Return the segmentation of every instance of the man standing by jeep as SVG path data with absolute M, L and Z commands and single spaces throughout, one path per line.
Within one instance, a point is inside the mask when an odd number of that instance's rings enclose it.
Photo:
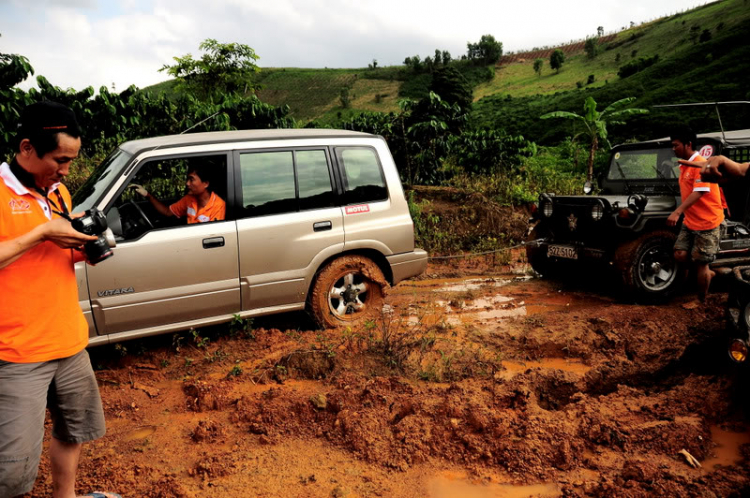
M 680 168 L 679 182 L 681 195 L 681 203 L 667 219 L 667 226 L 676 226 L 684 214 L 684 219 L 674 249 L 674 259 L 682 264 L 691 261 L 696 264 L 699 300 L 705 301 L 712 277 L 716 274 L 708 267 L 718 251 L 720 238 L 720 226 L 724 218 L 723 208 L 719 186 L 702 180 L 698 169 L 683 165 Z M 694 149 L 696 134 L 686 126 L 681 126 L 673 131 L 671 138 L 673 150 L 678 159 L 699 162 L 706 161 Z

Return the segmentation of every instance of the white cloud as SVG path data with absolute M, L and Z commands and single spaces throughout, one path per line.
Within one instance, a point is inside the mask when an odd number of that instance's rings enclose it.
M 100 0 L 44 0 L 40 1 L 0 0 L 0 19 L 11 21 L 6 26 L 0 26 L 0 51 L 23 54 L 29 58 L 36 71 L 58 86 L 77 88 L 115 84 L 119 91 L 132 84 L 142 87 L 167 79 L 158 69 L 172 62 L 172 57 L 191 53 L 198 56 L 198 44 L 207 38 L 244 43 L 256 49 L 263 67 L 364 67 L 374 58 L 382 65 L 400 64 L 406 56 L 418 54 L 424 58 L 436 49 L 447 50 L 456 58 L 465 53 L 467 41 L 478 41 L 483 34 L 491 34 L 503 43 L 506 51 L 556 44 L 594 34 L 599 25 L 610 31 L 698 5 L 696 0 L 663 0 L 656 6 L 647 0 L 577 0 L 574 5 L 550 0 L 530 0 L 523 2 L 504 2 L 481 0 L 441 3 L 424 0 L 382 0 L 375 2 L 348 0 L 122 0 L 115 2 Z

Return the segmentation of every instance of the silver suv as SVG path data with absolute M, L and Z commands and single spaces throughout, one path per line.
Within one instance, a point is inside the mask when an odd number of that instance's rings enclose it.
M 91 346 L 229 321 L 236 315 L 248 317 L 306 309 L 322 327 L 358 324 L 381 313 L 386 288 L 427 269 L 427 252 L 414 248 L 413 225 L 394 161 L 382 137 L 356 132 L 311 129 L 307 130 L 256 130 L 189 134 L 129 141 L 117 148 L 74 195 L 75 213 L 96 207 L 104 212 L 117 241 L 113 257 L 93 266 L 80 263 L 76 266 L 80 304 L 89 323 Z M 173 216 L 163 216 L 130 185 L 141 185 L 167 205 L 183 197 L 186 175 L 198 165 L 211 172 L 210 186 L 227 203 L 225 220 L 188 224 Z

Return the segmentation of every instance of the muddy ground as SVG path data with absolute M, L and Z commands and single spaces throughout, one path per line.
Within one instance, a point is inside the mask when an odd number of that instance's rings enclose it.
M 360 329 L 317 331 L 302 313 L 256 319 L 251 328 L 216 328 L 91 349 L 108 423 L 108 435 L 84 448 L 80 471 L 80 492 L 100 489 L 115 491 L 126 497 L 236 497 L 253 496 L 346 497 L 697 496 L 738 496 L 750 493 L 750 436 L 745 395 L 750 376 L 728 368 L 719 339 L 725 295 L 719 290 L 701 307 L 687 293 L 659 306 L 634 305 L 619 298 L 601 275 L 564 283 L 535 278 L 518 253 L 507 266 L 487 258 L 432 265 L 422 279 L 401 283 L 390 291 L 382 318 Z M 48 461 L 44 459 L 33 497 L 50 496 Z M 689 466 L 683 450 L 702 463 L 698 469 Z

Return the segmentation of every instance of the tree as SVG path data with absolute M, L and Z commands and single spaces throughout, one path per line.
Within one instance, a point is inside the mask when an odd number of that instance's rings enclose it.
M 689 37 L 693 44 L 697 44 L 698 40 L 699 40 L 701 28 L 697 25 L 694 25 L 690 27 L 689 32 Z
M 597 29 L 597 35 L 598 37 L 602 37 L 604 34 L 604 30 L 603 26 L 599 26 Z
M 434 60 L 433 58 L 435 66 L 437 66 L 443 64 L 442 56 L 442 52 L 438 49 L 435 49 Z
M 597 56 L 598 50 L 599 38 L 587 38 L 584 46 L 584 50 L 587 55 L 588 59 L 593 59 Z
M 19 89 L 13 88 L 18 84 L 24 81 L 29 76 L 34 74 L 34 70 L 27 58 L 21 55 L 0 53 L 0 160 L 3 160 L 2 154 L 7 151 L 12 152 L 10 145 L 16 132 L 16 127 L 21 109 L 30 103 L 27 94 Z
M 550 67 L 558 73 L 560 70 L 565 60 L 565 55 L 561 49 L 557 49 L 550 55 Z
M 256 90 L 257 86 L 252 83 L 252 76 L 261 69 L 254 63 L 258 58 L 253 49 L 247 45 L 236 43 L 220 43 L 213 39 L 207 39 L 199 45 L 199 49 L 205 52 L 200 59 L 193 59 L 191 53 L 181 57 L 173 57 L 177 64 L 171 65 L 164 65 L 160 70 L 176 78 L 181 86 L 186 90 L 194 94 L 201 100 L 214 101 L 221 100 L 223 95 L 234 93 L 245 93 Z
M 452 60 L 450 52 L 446 50 L 445 49 L 442 53 L 443 64 L 446 65 L 448 65 L 451 61 Z
M 473 99 L 472 87 L 465 77 L 456 69 L 452 67 L 443 67 L 434 71 L 430 91 L 436 94 L 445 102 L 449 104 L 457 104 L 462 110 L 470 110 Z
M 541 77 L 542 69 L 543 69 L 544 59 L 540 58 L 538 58 L 534 61 L 533 66 L 533 70 L 537 73 L 539 77 Z
M 710 30 L 708 29 L 704 29 L 701 33 L 699 40 L 700 44 L 711 40 L 712 36 Z
M 468 59 L 486 64 L 494 64 L 499 60 L 503 52 L 503 47 L 502 43 L 498 41 L 491 35 L 487 34 L 482 36 L 479 42 L 475 43 L 467 43 L 467 51 Z
M 585 126 L 585 134 L 589 136 L 591 143 L 588 162 L 587 175 L 587 181 L 592 181 L 595 154 L 598 148 L 600 139 L 606 141 L 607 145 L 611 147 L 608 140 L 607 124 L 623 124 L 622 119 L 635 115 L 648 114 L 649 110 L 636 108 L 626 109 L 621 108 L 635 101 L 635 97 L 630 97 L 619 100 L 610 105 L 600 113 L 596 111 L 597 103 L 592 97 L 588 97 L 585 102 L 583 115 L 565 111 L 556 111 L 542 115 L 540 119 L 560 118 L 576 120 Z

